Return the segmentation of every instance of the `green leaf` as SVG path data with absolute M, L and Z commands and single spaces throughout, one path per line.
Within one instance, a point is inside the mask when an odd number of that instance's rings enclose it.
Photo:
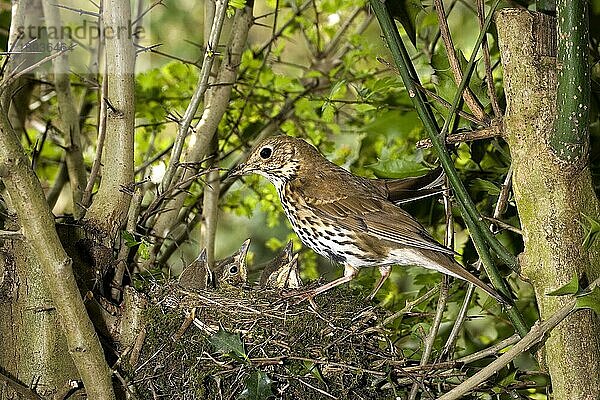
M 478 191 L 482 191 L 486 192 L 491 195 L 499 195 L 501 190 L 500 189 L 497 185 L 490 181 L 479 178 L 474 178 L 472 185 L 471 183 L 471 188 Z
M 246 0 L 229 0 L 227 4 L 228 4 L 228 9 L 227 7 L 226 14 L 228 18 L 231 18 L 235 13 L 236 9 L 242 9 L 244 8 L 246 4 Z
M 416 47 L 416 18 L 418 14 L 423 8 L 420 0 L 402 0 L 398 1 L 391 1 L 386 3 L 388 6 L 390 12 L 394 19 L 398 20 L 405 30 L 412 44 Z
M 402 159 L 396 159 L 380 160 L 376 163 L 368 166 L 378 178 L 402 178 L 418 176 L 424 174 L 430 170 L 412 159 L 404 158 Z
M 224 329 L 220 329 L 217 333 L 208 338 L 209 343 L 214 347 L 216 351 L 222 354 L 229 355 L 233 357 L 238 359 L 247 360 L 248 358 L 245 352 L 243 343 L 239 334 L 235 334 L 228 332 Z
M 582 245 L 585 250 L 589 250 L 598 238 L 598 236 L 600 233 L 600 221 L 587 215 L 582 213 L 583 217 L 587 220 L 588 225 L 583 225 L 586 232 L 586 236 L 585 237 Z
M 579 280 L 577 275 L 575 275 L 571 280 L 570 282 L 556 290 L 549 293 L 546 295 L 553 296 L 560 296 L 564 295 L 575 294 L 579 292 Z
M 458 88 L 455 78 L 446 54 L 442 52 L 437 52 L 432 56 L 431 65 L 434 69 L 437 80 L 435 84 L 437 94 L 448 101 L 452 100 Z M 489 101 L 485 87 L 481 78 L 474 73 L 471 77 L 468 86 L 482 105 L 487 105 Z M 461 51 L 457 51 L 457 55 L 461 70 L 464 71 L 468 63 L 466 59 Z M 443 115 L 447 115 L 448 109 L 438 103 L 434 103 L 437 110 Z M 463 104 L 462 110 L 469 111 L 467 106 Z
M 334 106 L 331 102 L 327 101 L 323 104 L 322 109 L 322 119 L 327 122 L 332 122 L 334 121 L 335 113 L 336 110 Z
M 150 249 L 152 248 L 152 244 L 150 243 L 145 239 L 143 239 L 140 243 L 140 245 L 138 249 L 138 253 L 143 260 L 145 260 L 149 259 L 150 255 Z
M 518 382 L 517 378 L 516 380 L 516 375 L 518 371 L 515 370 L 510 373 L 505 377 L 497 384 L 502 387 L 506 387 L 513 383 Z
M 328 97 L 330 99 L 339 99 L 344 97 L 346 93 L 347 89 L 345 80 L 340 80 L 332 88 Z
M 371 135 L 383 135 L 388 138 L 395 138 L 393 139 L 411 137 L 413 132 L 419 132 L 422 128 L 422 124 L 417 114 L 413 112 L 402 114 L 395 110 L 391 110 L 378 114 L 376 118 L 371 122 L 362 127 L 363 131 Z
M 326 384 L 320 370 L 318 365 L 316 363 L 309 361 L 304 361 L 304 366 L 308 372 L 312 375 L 318 380 L 325 385 Z
M 239 398 L 254 400 L 265 400 L 275 395 L 272 391 L 272 381 L 265 372 L 257 370 L 252 372 L 245 382 L 245 388 L 241 394 Z
M 131 232 L 124 230 L 122 232 L 122 237 L 127 247 L 131 248 L 139 244 L 140 244 L 140 242 L 135 240 L 135 238 Z
M 576 309 L 591 309 L 600 315 L 600 287 L 595 287 L 591 292 L 576 299 Z

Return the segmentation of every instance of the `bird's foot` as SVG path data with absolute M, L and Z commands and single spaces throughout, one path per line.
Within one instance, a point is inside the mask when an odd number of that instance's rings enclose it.
M 296 304 L 299 304 L 307 300 L 313 308 L 318 308 L 313 298 L 318 294 L 315 290 L 311 290 L 299 291 L 293 290 L 295 291 L 290 291 L 282 295 L 283 298 L 288 298 L 296 300 Z

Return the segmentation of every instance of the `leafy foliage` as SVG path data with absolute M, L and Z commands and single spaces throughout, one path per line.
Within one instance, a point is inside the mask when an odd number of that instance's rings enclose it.
M 135 74 L 136 145 L 135 150 L 136 178 L 144 194 L 135 234 L 121 230 L 131 271 L 143 271 L 133 275 L 133 282 L 141 289 L 149 281 L 175 275 L 197 255 L 206 185 L 205 172 L 212 167 L 227 169 L 239 162 L 259 138 L 276 132 L 307 139 L 334 162 L 363 177 L 401 178 L 423 174 L 438 162 L 431 149 L 416 146 L 424 136 L 423 127 L 398 74 L 364 0 L 320 0 L 307 3 L 270 1 L 256 3 L 256 19 L 248 46 L 242 53 L 236 82 L 212 82 L 213 87 L 232 85 L 231 99 L 216 132 L 216 154 L 186 168 L 199 172 L 191 185 L 177 189 L 188 195 L 169 237 L 157 235 L 152 224 L 158 214 L 168 211 L 160 184 L 181 119 L 197 86 L 203 52 L 201 29 L 187 30 L 198 6 L 172 0 L 168 13 L 158 9 L 151 22 L 152 40 L 166 37 L 163 54 L 149 52 L 152 66 Z M 258 274 L 258 266 L 292 239 L 300 257 L 302 275 L 306 280 L 331 279 L 341 269 L 302 247 L 284 216 L 275 189 L 261 177 L 251 176 L 238 183 L 221 185 L 218 207 L 220 211 L 216 253 L 222 257 L 249 235 L 253 237 L 254 265 L 250 266 L 251 280 Z M 458 86 L 439 35 L 439 21 L 430 1 L 406 0 L 389 3 L 406 42 L 412 42 L 409 52 L 439 123 L 443 123 Z M 53 86 L 42 81 L 36 84 L 22 142 L 44 187 L 50 192 L 58 180 L 66 145 L 56 127 L 60 114 Z M 492 216 L 511 162 L 508 147 L 499 137 L 452 146 L 455 165 L 482 215 Z M 478 294 L 469 304 L 468 316 L 452 356 L 466 355 L 513 334 L 499 307 Z M 436 306 L 435 298 L 430 296 L 390 323 L 390 339 L 409 361 L 419 361 L 423 353 L 424 334 L 429 330 Z M 376 300 L 389 309 L 396 312 L 440 283 L 440 275 L 422 268 L 396 268 Z M 83 153 L 88 171 L 97 153 L 98 77 L 72 76 L 73 90 L 82 103 Z M 469 2 L 451 2 L 448 18 L 460 65 L 464 69 L 480 27 L 475 11 Z M 493 93 L 489 93 L 482 61 L 468 84 L 489 117 L 495 117 L 491 102 L 495 96 L 503 104 L 499 53 L 495 32 L 489 33 Z M 445 236 L 447 215 L 439 198 L 430 198 L 404 206 L 441 242 Z M 452 283 L 438 339 L 434 342 L 433 358 L 440 356 L 466 292 L 464 285 Z M 535 367 L 533 359 L 525 356 L 521 366 L 515 364 L 499 375 L 492 390 L 501 398 L 511 396 L 532 397 L 524 390 L 511 388 L 522 372 Z M 454 248 L 465 266 L 476 263 L 477 255 L 459 211 L 453 208 Z M 245 363 L 248 357 L 241 336 L 220 330 L 208 340 L 217 352 Z M 271 379 L 256 369 L 245 377 L 245 398 L 260 399 L 272 396 Z M 512 274 L 508 279 L 530 324 L 538 317 L 531 288 Z M 594 103 L 591 162 L 597 179 L 600 163 L 599 141 L 598 106 Z M 474 121 L 467 106 L 461 105 L 462 116 L 451 129 L 454 134 L 480 129 L 484 121 Z M 498 238 L 515 255 L 524 247 L 517 229 L 499 231 Z M 594 217 L 583 216 L 586 249 L 597 240 L 600 224 Z M 510 195 L 500 220 L 518 229 L 519 222 L 515 204 Z M 368 291 L 378 277 L 377 270 L 366 270 L 352 284 L 360 290 Z M 61 198 L 53 211 L 60 219 L 68 219 L 73 205 Z M 578 306 L 597 309 L 597 292 L 578 298 Z M 237 0 L 228 2 L 228 27 L 234 14 L 251 2 Z M 319 367 L 308 362 L 301 371 L 324 383 Z M 579 292 L 577 280 L 551 294 L 556 296 Z M 228 60 L 225 37 L 215 51 L 221 64 Z M 197 129 L 203 109 L 196 113 L 191 130 Z M 599 60 L 596 27 L 591 40 Z M 0 12 L 0 24 L 5 27 L 9 12 Z M 536 395 L 543 395 L 545 382 L 538 384 Z M 600 69 L 596 63 L 591 74 L 597 79 Z M 596 16 L 600 12 L 597 5 L 591 6 Z M 171 51 L 177 59 L 164 58 Z M 187 140 L 183 152 L 192 144 Z

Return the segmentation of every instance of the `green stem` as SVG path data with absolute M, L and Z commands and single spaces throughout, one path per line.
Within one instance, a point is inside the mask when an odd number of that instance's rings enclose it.
M 590 79 L 588 57 L 588 0 L 557 0 L 557 9 L 558 39 L 557 60 L 558 68 L 557 109 L 557 118 L 555 128 L 549 139 L 550 147 L 559 160 L 574 165 L 586 162 L 589 145 L 589 136 L 588 131 L 590 95 Z
M 377 0 L 370 0 L 371 5 L 378 19 L 392 55 L 407 90 L 430 138 L 442 165 L 455 192 L 460 207 L 474 244 L 480 256 L 486 271 L 494 287 L 508 297 L 510 297 L 507 287 L 501 275 L 495 266 L 488 248 L 488 243 L 503 261 L 513 268 L 517 265 L 516 257 L 508 252 L 498 241 L 490 231 L 481 217 L 459 177 L 452 160 L 439 133 L 440 131 L 432 111 L 423 93 L 417 89 L 420 82 L 408 53 L 386 6 L 384 2 Z M 515 307 L 508 307 L 507 313 L 517 331 L 522 335 L 526 334 L 528 330 L 523 318 Z M 463 78 L 460 87 L 464 88 L 474 65 L 470 66 Z M 458 91 L 450 116 L 455 113 L 462 94 Z M 486 32 L 492 20 L 489 15 L 481 32 Z M 480 32 L 479 45 L 485 34 Z M 496 0 L 492 9 L 498 4 L 499 0 Z M 473 56 L 470 63 L 474 64 Z M 474 51 L 476 54 L 478 46 Z

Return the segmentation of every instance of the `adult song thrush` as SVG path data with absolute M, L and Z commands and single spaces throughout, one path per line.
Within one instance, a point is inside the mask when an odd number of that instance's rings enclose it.
M 471 282 L 501 302 L 506 302 L 498 293 L 468 271 L 454 259 L 454 252 L 435 241 L 423 227 L 405 211 L 394 204 L 385 181 L 378 181 L 356 176 L 329 161 L 314 147 L 301 139 L 285 136 L 276 136 L 264 140 L 258 145 L 245 162 L 230 172 L 230 177 L 255 173 L 266 177 L 276 188 L 284 210 L 294 230 L 303 243 L 319 254 L 345 266 L 344 276 L 311 291 L 308 296 L 314 296 L 353 279 L 361 268 L 378 266 L 381 277 L 370 297 L 374 297 L 389 275 L 393 265 L 409 266 L 415 265 L 438 271 L 451 276 Z

